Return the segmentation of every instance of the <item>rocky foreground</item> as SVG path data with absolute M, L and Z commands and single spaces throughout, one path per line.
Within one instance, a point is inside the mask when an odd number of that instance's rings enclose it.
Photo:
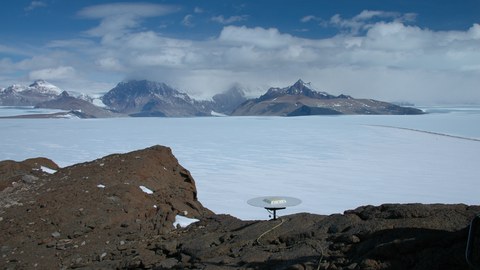
M 43 158 L 30 159 L 20 162 L 0 161 L 0 269 L 7 269 L 393 269 L 468 269 L 464 256 L 469 222 L 480 210 L 480 206 L 452 205 L 393 204 L 377 206 L 365 206 L 328 216 L 303 213 L 282 217 L 275 221 L 243 221 L 229 215 L 217 215 L 207 209 L 198 201 L 194 179 L 186 169 L 179 165 L 168 147 L 155 146 L 125 154 L 116 154 L 92 161 L 60 169 L 53 161 Z M 174 227 L 175 220 L 181 216 L 200 219 L 187 227 Z

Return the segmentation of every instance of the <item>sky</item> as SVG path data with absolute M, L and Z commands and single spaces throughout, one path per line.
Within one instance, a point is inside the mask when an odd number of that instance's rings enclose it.
M 29 84 L 38 79 L 44 79 L 64 90 L 94 94 L 105 93 L 122 80 L 145 79 L 166 83 L 199 99 L 208 98 L 235 85 L 243 86 L 251 96 L 263 94 L 269 87 L 285 87 L 300 79 L 313 85 L 317 90 L 337 94 L 347 94 L 354 97 L 420 104 L 480 104 L 480 0 L 447 1 L 443 0 L 340 0 L 336 1 L 316 0 L 209 1 L 193 0 L 166 1 L 40 0 L 2 1 L 0 15 L 0 88 L 15 84 Z

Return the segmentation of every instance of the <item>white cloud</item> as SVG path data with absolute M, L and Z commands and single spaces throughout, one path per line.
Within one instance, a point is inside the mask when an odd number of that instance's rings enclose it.
M 195 13 L 199 14 L 204 12 L 204 10 L 203 9 L 199 7 L 195 7 L 194 9 L 194 13 Z
M 114 3 L 110 4 L 105 4 L 87 7 L 78 12 L 78 16 L 90 19 L 101 19 L 100 25 L 85 32 L 92 36 L 104 36 L 110 39 L 115 37 L 120 34 L 124 34 L 128 30 L 139 26 L 142 19 L 150 17 L 162 16 L 174 12 L 178 10 L 178 8 L 173 6 L 147 3 Z
M 385 18 L 392 17 L 398 17 L 400 14 L 392 12 L 376 11 L 367 10 L 363 10 L 361 13 L 353 17 L 352 21 L 362 21 L 371 19 L 375 17 L 387 17 Z
M 92 6 L 87 7 L 79 11 L 79 15 L 86 18 L 95 19 L 102 19 L 112 17 L 122 16 L 133 17 L 152 17 L 165 15 L 178 10 L 178 8 L 171 6 L 157 4 L 143 3 L 112 3 L 110 4 L 104 4 Z
M 96 63 L 101 69 L 109 71 L 125 71 L 125 68 L 120 62 L 117 58 L 111 57 L 104 57 L 97 60 Z
M 315 16 L 311 15 L 308 15 L 303 17 L 299 20 L 304 23 L 312 21 L 316 21 L 320 19 Z
M 277 29 L 273 28 L 265 29 L 260 27 L 252 28 L 248 28 L 244 26 L 240 27 L 234 26 L 225 26 L 221 32 L 218 40 L 222 42 L 231 44 L 232 46 L 248 44 L 263 48 L 277 48 L 282 47 L 300 40 L 288 34 L 281 34 Z
M 375 19 L 393 20 L 397 22 L 403 23 L 408 22 L 413 22 L 416 18 L 416 13 L 409 13 L 403 14 L 396 12 L 375 11 L 369 10 L 364 10 L 359 14 L 350 19 L 346 19 L 342 18 L 340 14 L 336 14 L 329 19 L 329 24 L 344 30 L 351 34 L 357 35 L 363 30 L 367 30 L 379 22 L 374 22 Z
M 92 41 L 88 39 L 71 39 L 69 40 L 53 40 L 47 43 L 45 47 L 52 48 L 85 48 L 89 46 L 93 46 L 95 43 Z
M 211 18 L 212 21 L 217 22 L 221 24 L 231 24 L 235 22 L 247 21 L 248 17 L 247 15 L 233 16 L 226 18 L 222 15 L 218 15 L 220 16 L 215 16 Z
M 31 55 L 31 52 L 26 52 L 28 51 L 23 50 L 13 47 L 5 45 L 0 44 L 0 53 L 10 54 L 17 55 Z
M 67 79 L 75 77 L 75 70 L 73 67 L 69 66 L 58 66 L 60 67 L 53 68 L 49 68 L 38 70 L 34 70 L 29 73 L 29 78 L 32 80 L 40 79 L 51 80 L 60 80 Z
M 43 7 L 45 7 L 48 5 L 45 2 L 41 1 L 32 1 L 29 6 L 28 6 L 24 9 L 26 12 L 33 11 L 35 9 Z
M 189 14 L 187 14 L 182 20 L 181 24 L 187 27 L 193 27 L 194 25 L 192 21 L 193 17 L 193 15 Z

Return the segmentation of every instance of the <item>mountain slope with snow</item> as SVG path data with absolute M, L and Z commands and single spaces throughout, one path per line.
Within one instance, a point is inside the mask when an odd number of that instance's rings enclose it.
M 34 106 L 39 103 L 55 99 L 57 97 L 61 94 L 62 90 L 56 86 L 47 82 L 43 80 L 38 80 L 28 86 L 19 85 L 15 84 L 6 88 L 0 92 L 0 105 L 5 106 Z
M 60 95 L 63 91 L 58 87 L 52 84 L 47 82 L 44 80 L 37 80 L 33 83 L 25 90 L 22 92 L 32 92 L 41 93 L 47 95 L 56 95 L 56 96 Z
M 35 108 L 40 108 L 59 109 L 69 111 L 75 111 L 77 116 L 84 118 L 102 118 L 120 116 L 120 115 L 112 112 L 103 108 L 96 106 L 88 101 L 78 98 L 71 96 L 65 91 L 55 99 L 40 103 L 35 106 Z

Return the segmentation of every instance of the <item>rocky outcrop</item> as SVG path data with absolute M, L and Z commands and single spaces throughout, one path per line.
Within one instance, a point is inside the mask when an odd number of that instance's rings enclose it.
M 34 268 L 36 264 L 39 269 L 54 269 L 92 265 L 98 267 L 105 264 L 105 260 L 113 260 L 117 263 L 124 263 L 123 258 L 133 261 L 138 254 L 132 253 L 132 248 L 139 252 L 141 243 L 161 236 L 175 229 L 173 225 L 177 215 L 200 219 L 213 214 L 198 202 L 195 184 L 188 170 L 180 166 L 168 147 L 155 146 L 146 149 L 125 154 L 115 154 L 94 161 L 59 169 L 55 172 L 45 168 L 37 173 L 36 167 L 29 168 L 30 161 L 2 163 L 2 183 L 14 183 L 10 185 L 3 184 L 4 188 L 0 192 L 0 198 L 12 198 L 0 205 L 0 250 L 3 257 L 0 261 L 0 268 L 17 267 L 23 269 Z M 31 174 L 36 179 L 31 182 L 18 181 Z
M 469 221 L 480 211 L 480 206 L 455 205 L 389 204 L 378 206 L 364 206 L 333 215 L 295 214 L 268 221 L 244 221 L 228 215 L 216 215 L 204 207 L 198 200 L 194 181 L 189 171 L 179 165 L 168 147 L 154 146 L 149 148 L 124 154 L 114 154 L 93 161 L 62 168 L 46 158 L 29 159 L 21 162 L 9 161 L 0 162 L 0 269 L 253 269 L 468 269 L 464 256 Z M 174 227 L 175 220 L 182 216 L 200 220 L 185 228 Z
M 327 93 L 314 90 L 309 83 L 300 80 L 291 86 L 283 88 L 271 88 L 263 95 L 256 99 L 247 100 L 233 111 L 232 115 L 237 116 L 249 115 L 270 116 L 293 116 L 316 115 L 360 114 L 386 114 L 384 115 L 397 114 L 401 115 L 408 114 L 423 114 L 421 110 L 409 107 L 403 107 L 389 103 L 370 99 L 356 99 L 346 95 L 333 96 Z
M 464 205 L 430 205 L 410 204 L 406 205 L 390 204 L 376 207 L 372 206 L 361 207 L 341 214 L 326 216 L 307 214 L 303 213 L 284 217 L 275 221 L 241 221 L 229 216 L 215 216 L 192 225 L 185 234 L 174 238 L 177 243 L 181 243 L 175 251 L 175 258 L 182 267 L 192 269 L 216 269 L 220 267 L 224 269 L 399 269 L 468 269 L 464 257 L 468 223 L 474 215 L 480 211 L 480 207 L 471 207 Z

